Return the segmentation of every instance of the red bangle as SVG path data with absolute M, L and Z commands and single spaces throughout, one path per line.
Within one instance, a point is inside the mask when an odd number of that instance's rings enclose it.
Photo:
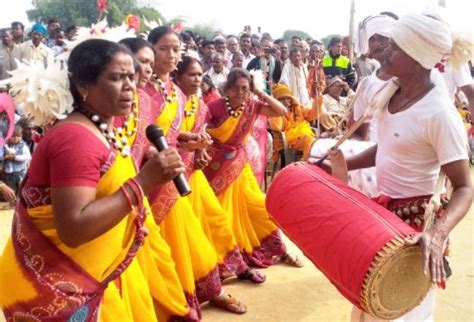
M 132 189 L 136 196 L 139 203 L 140 205 L 143 201 L 144 195 L 144 192 L 142 188 L 138 182 L 133 178 L 130 178 L 127 182 Z
M 134 205 L 130 195 L 125 187 L 125 184 L 121 186 L 120 189 L 125 196 L 127 200 L 128 204 L 132 210 L 135 208 L 135 205 Z

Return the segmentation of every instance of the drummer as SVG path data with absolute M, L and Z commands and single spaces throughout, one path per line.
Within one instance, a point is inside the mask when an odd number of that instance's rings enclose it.
M 389 210 L 393 211 L 421 233 L 410 239 L 411 243 L 420 242 L 423 255 L 423 270 L 425 274 L 430 273 L 432 282 L 443 285 L 448 273 L 443 258 L 450 232 L 462 219 L 468 211 L 472 201 L 472 187 L 469 170 L 467 148 L 467 137 L 461 120 L 450 100 L 445 87 L 432 82 L 430 77 L 431 69 L 447 58 L 454 49 L 449 27 L 435 15 L 408 14 L 396 21 L 390 31 L 391 39 L 385 53 L 386 57 L 384 63 L 387 72 L 398 78 L 397 83 L 390 82 L 383 91 L 389 94 L 385 102 L 381 104 L 383 108 L 378 120 L 378 144 L 360 154 L 347 159 L 348 170 L 376 166 L 377 184 L 381 195 L 379 199 Z M 424 202 L 434 193 L 435 185 L 441 169 L 451 181 L 453 189 L 450 201 L 433 227 L 423 232 L 423 212 Z M 435 302 L 433 289 L 421 304 L 397 321 L 432 321 Z M 362 314 L 358 316 L 353 316 L 353 320 L 371 320 Z M 454 61 L 454 66 L 464 63 Z

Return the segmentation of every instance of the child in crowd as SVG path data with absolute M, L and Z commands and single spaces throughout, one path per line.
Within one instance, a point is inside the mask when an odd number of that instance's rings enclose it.
M 22 139 L 22 134 L 23 132 L 21 126 L 16 125 L 12 136 L 8 141 L 6 145 L 0 148 L 0 160 L 3 161 L 3 176 L 5 184 L 6 184 L 17 193 L 18 192 L 21 180 L 24 178 L 28 164 L 31 158 L 31 155 L 27 145 Z

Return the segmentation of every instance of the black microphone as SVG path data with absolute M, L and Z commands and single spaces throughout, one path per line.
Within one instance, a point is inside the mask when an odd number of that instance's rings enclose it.
M 168 148 L 168 145 L 162 130 L 159 126 L 152 124 L 146 127 L 146 137 L 160 152 Z M 181 174 L 173 179 L 175 186 L 181 196 L 185 196 L 191 193 L 191 189 L 184 175 Z

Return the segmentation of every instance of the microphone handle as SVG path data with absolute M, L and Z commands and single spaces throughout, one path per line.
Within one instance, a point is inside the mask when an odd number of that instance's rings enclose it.
M 182 196 L 186 196 L 190 194 L 191 193 L 191 189 L 188 182 L 185 177 L 184 174 L 181 174 L 179 175 L 173 179 L 173 181 L 177 190 L 181 197 Z
M 190 194 L 192 190 L 191 189 L 188 182 L 185 177 L 184 174 L 179 175 L 173 179 L 173 181 L 177 190 L 181 197 L 182 196 L 186 196 Z M 159 139 L 154 142 L 154 144 L 160 152 L 168 148 L 168 144 L 163 136 L 162 135 Z

